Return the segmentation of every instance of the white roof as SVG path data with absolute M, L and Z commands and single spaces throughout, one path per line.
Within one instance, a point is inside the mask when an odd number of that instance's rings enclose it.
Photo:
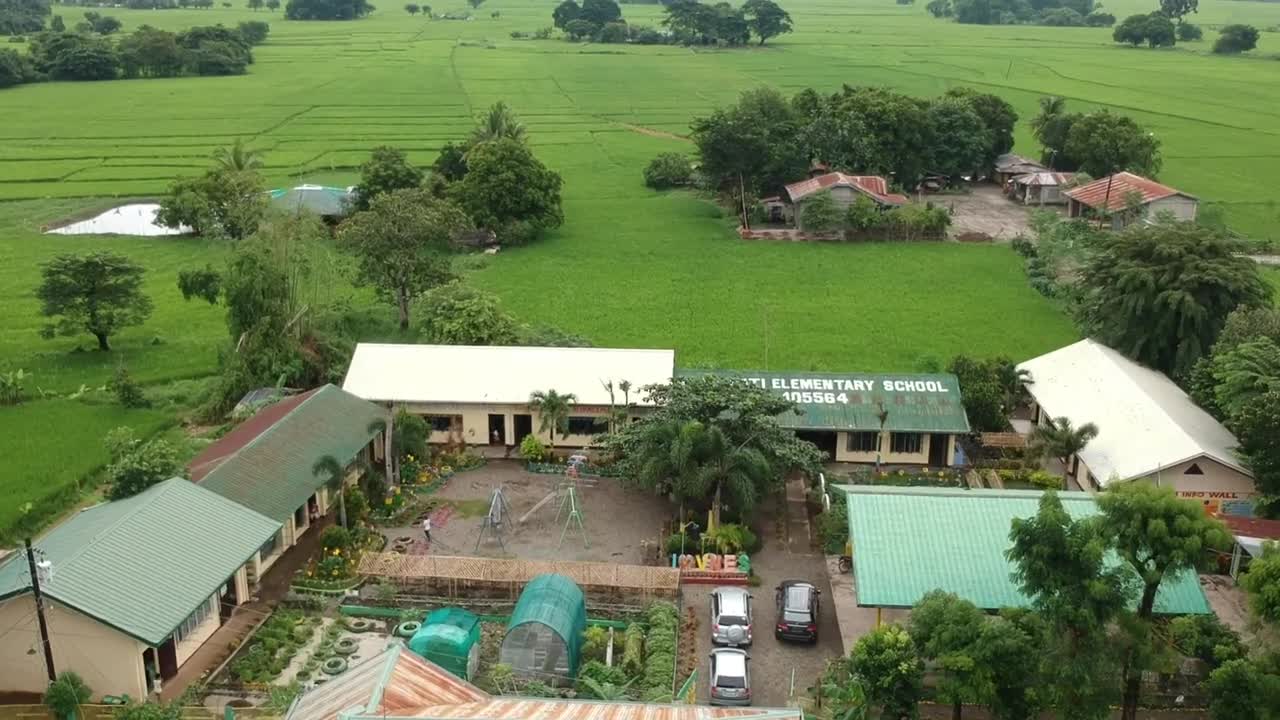
M 361 343 L 356 346 L 342 389 L 366 400 L 384 402 L 526 404 L 532 392 L 552 390 L 575 395 L 578 405 L 608 405 L 611 399 L 603 384 L 611 380 L 615 387 L 614 401 L 622 404 L 623 394 L 616 387 L 623 380 L 631 382 L 630 400 L 633 404 L 648 405 L 640 388 L 649 384 L 670 382 L 674 369 L 674 350 L 504 346 L 409 345 Z
M 1100 433 L 1079 455 L 1100 484 L 1150 475 L 1159 469 L 1204 456 L 1249 475 L 1233 454 L 1237 439 L 1163 374 L 1138 364 L 1099 342 L 1086 339 L 1017 365 L 1031 375 L 1027 389 L 1048 416 L 1069 418 L 1075 426 L 1093 421 Z

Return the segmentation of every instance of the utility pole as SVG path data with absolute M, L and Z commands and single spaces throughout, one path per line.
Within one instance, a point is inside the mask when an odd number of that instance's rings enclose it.
M 34 552 L 30 538 L 24 538 L 24 545 L 27 558 L 37 616 L 39 632 L 49 681 L 54 682 L 57 678 L 51 646 L 40 583 L 40 577 L 38 571 Z

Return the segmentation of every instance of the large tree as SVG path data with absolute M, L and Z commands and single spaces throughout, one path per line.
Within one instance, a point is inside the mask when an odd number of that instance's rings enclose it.
M 742 7 L 751 31 L 758 37 L 760 46 L 765 44 L 766 40 L 792 31 L 792 21 L 790 15 L 772 0 L 746 0 Z
M 1160 12 L 1166 16 L 1175 20 L 1181 23 L 1184 16 L 1188 14 L 1198 12 L 1198 0 L 1159 0 Z
M 1086 332 L 1138 361 L 1172 375 L 1184 375 L 1210 349 L 1231 312 L 1239 307 L 1268 305 L 1273 292 L 1250 259 L 1238 255 L 1238 243 L 1213 230 L 1191 224 L 1159 222 L 1153 225 L 1134 226 L 1121 233 L 1100 235 L 1079 276 L 1088 280 L 1081 284 L 1082 297 L 1076 314 Z
M 854 677 L 863 687 L 868 703 L 881 707 L 881 720 L 904 720 L 917 717 L 917 706 L 923 695 L 924 666 L 909 633 L 899 625 L 890 624 L 880 626 L 859 638 L 850 654 L 850 664 Z
M 561 177 L 538 160 L 527 145 L 511 138 L 477 144 L 467 155 L 467 175 L 450 189 L 455 199 L 479 226 L 494 230 L 500 240 L 516 244 L 534 239 L 547 229 L 558 227 L 563 221 L 560 190 L 562 183 Z
M 1011 104 L 999 96 L 989 93 L 980 93 L 966 87 L 956 87 L 947 91 L 946 96 L 965 100 L 981 120 L 986 129 L 988 143 L 985 149 L 983 163 L 980 169 L 985 171 L 991 167 L 998 156 L 1012 150 L 1014 143 L 1014 132 L 1018 118 L 1018 114 Z
M 44 24 L 52 12 L 48 0 L 0 0 L 0 35 L 19 35 L 38 32 L 44 28 Z
M 1264 545 L 1262 556 L 1251 561 L 1248 571 L 1241 578 L 1241 584 L 1247 593 L 1250 605 L 1256 615 L 1266 622 L 1280 624 L 1280 543 L 1268 542 Z
M 1136 481 L 1117 484 L 1098 496 L 1101 534 L 1140 580 L 1142 590 L 1136 611 L 1136 621 L 1149 627 L 1154 613 L 1156 596 L 1163 582 L 1182 573 L 1194 572 L 1206 564 L 1210 557 L 1209 551 L 1225 547 L 1229 535 L 1220 520 L 1208 516 L 1197 503 L 1178 498 L 1173 488 Z M 1136 720 L 1142 670 L 1140 659 L 1145 653 L 1138 647 L 1126 653 L 1123 666 L 1122 719 Z
M 1074 426 L 1068 417 L 1053 418 L 1050 424 L 1036 426 L 1031 433 L 1029 444 L 1032 451 L 1043 457 L 1050 457 L 1059 461 L 1062 466 L 1064 491 L 1069 489 L 1068 478 L 1071 468 L 1071 459 L 1085 448 L 1098 434 L 1098 428 L 1093 422 L 1085 423 L 1078 427 Z
M 258 230 L 266 214 L 268 203 L 261 176 L 252 170 L 232 170 L 217 168 L 208 171 L 200 177 L 180 179 L 171 184 L 167 196 L 162 199 L 156 218 L 159 224 L 175 229 L 184 228 L 198 236 L 222 236 L 235 240 L 248 237 Z
M 945 138 L 944 142 L 935 142 L 930 157 L 930 169 L 952 177 L 975 174 L 994 160 L 991 150 L 993 143 L 990 130 L 967 99 L 945 96 L 930 103 L 927 113 L 930 132 L 934 138 Z
M 1042 692 L 1050 704 L 1063 709 L 1065 717 L 1080 720 L 1101 720 L 1109 715 L 1119 660 L 1108 631 L 1124 610 L 1130 596 L 1131 582 L 1125 570 L 1107 565 L 1108 545 L 1097 519 L 1072 519 L 1054 491 L 1042 495 L 1036 516 L 1013 520 L 1010 535 L 1012 544 L 1005 554 L 1014 565 L 1013 578 L 1045 624 L 1040 653 L 1042 666 L 1049 670 L 1042 675 Z
M 583 0 L 580 11 L 579 18 L 592 23 L 597 26 L 602 27 L 606 24 L 620 20 L 622 16 L 622 11 L 615 0 Z
M 41 303 L 41 312 L 45 317 L 56 318 L 58 322 L 44 326 L 40 334 L 48 338 L 58 334 L 68 336 L 87 331 L 97 339 L 99 351 L 110 350 L 109 338 L 122 328 L 141 324 L 151 315 L 153 303 L 142 291 L 145 268 L 127 258 L 109 251 L 99 251 L 83 255 L 61 254 L 42 266 L 42 282 L 35 292 Z
M 1280 391 L 1273 390 L 1244 402 L 1231 419 L 1229 424 L 1239 440 L 1238 451 L 1244 463 L 1253 474 L 1256 487 L 1266 505 L 1274 508 L 1280 505 Z
M 285 6 L 285 18 L 292 20 L 351 20 L 360 18 L 366 15 L 374 9 L 372 5 L 365 0 L 288 0 Z
M 1280 346 L 1270 338 L 1263 337 L 1256 340 L 1242 343 L 1228 349 L 1219 350 L 1218 344 L 1209 362 L 1209 369 L 1214 381 L 1214 392 L 1213 405 L 1228 417 L 1234 417 L 1246 402 L 1268 392 L 1280 391 Z
M 777 90 L 762 88 L 742 93 L 735 105 L 714 111 L 710 116 L 694 119 L 691 125 L 693 139 L 698 151 L 701 173 L 713 187 L 734 199 L 740 210 L 744 194 L 751 198 L 779 192 L 784 185 L 804 175 L 810 160 L 796 152 L 796 137 L 801 124 L 790 103 Z
M 421 341 L 437 344 L 470 345 L 486 346 L 515 344 L 519 336 L 519 327 L 514 318 L 503 309 L 498 298 L 494 295 L 458 282 L 430 289 L 420 298 L 418 316 L 422 334 Z
M 367 211 L 358 212 L 343 224 L 338 239 L 356 258 L 360 280 L 374 287 L 383 298 L 392 302 L 397 309 L 400 329 L 406 330 L 409 326 L 411 304 L 418 295 L 453 278 L 450 254 L 453 238 L 471 226 L 466 216 L 453 202 L 434 197 L 424 190 L 400 189 L 375 197 Z
M 997 669 L 988 665 L 982 655 L 983 648 L 980 643 L 987 622 L 985 616 L 973 603 L 941 590 L 934 590 L 924 595 L 911 611 L 908 628 L 920 656 L 931 663 L 936 674 L 935 688 L 938 700 L 952 705 L 953 720 L 961 720 L 963 704 L 986 704 L 994 693 Z
M 1129 117 L 1104 110 L 1081 116 L 1072 123 L 1066 137 L 1064 152 L 1078 164 L 1078 168 L 1094 177 L 1103 177 L 1119 171 L 1127 171 L 1153 178 L 1161 168 L 1160 142 L 1156 137 Z
M 1213 45 L 1213 52 L 1219 54 L 1236 54 L 1252 50 L 1256 47 L 1260 34 L 1258 29 L 1250 25 L 1238 24 L 1231 24 L 1222 27 L 1219 31 L 1219 36 Z
M 569 23 L 578 19 L 582 11 L 581 6 L 574 0 L 563 0 L 553 11 L 553 24 L 557 29 L 564 30 Z
M 380 146 L 373 150 L 370 158 L 360 167 L 361 177 L 355 188 L 355 205 L 357 210 L 368 210 L 372 201 L 380 195 L 397 190 L 417 188 L 422 184 L 424 173 L 408 161 L 404 150 L 387 146 Z

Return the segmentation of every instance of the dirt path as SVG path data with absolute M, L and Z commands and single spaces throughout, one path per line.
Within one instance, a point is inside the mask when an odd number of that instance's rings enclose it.
M 688 142 L 692 140 L 689 137 L 645 127 L 615 121 L 618 125 L 636 133 L 652 137 L 684 141 Z

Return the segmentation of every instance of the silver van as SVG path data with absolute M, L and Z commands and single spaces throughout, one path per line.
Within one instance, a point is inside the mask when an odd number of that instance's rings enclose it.
M 753 637 L 752 628 L 752 597 L 745 589 L 738 587 L 718 587 L 711 592 L 711 626 L 713 643 L 718 645 L 745 646 L 751 645 Z

